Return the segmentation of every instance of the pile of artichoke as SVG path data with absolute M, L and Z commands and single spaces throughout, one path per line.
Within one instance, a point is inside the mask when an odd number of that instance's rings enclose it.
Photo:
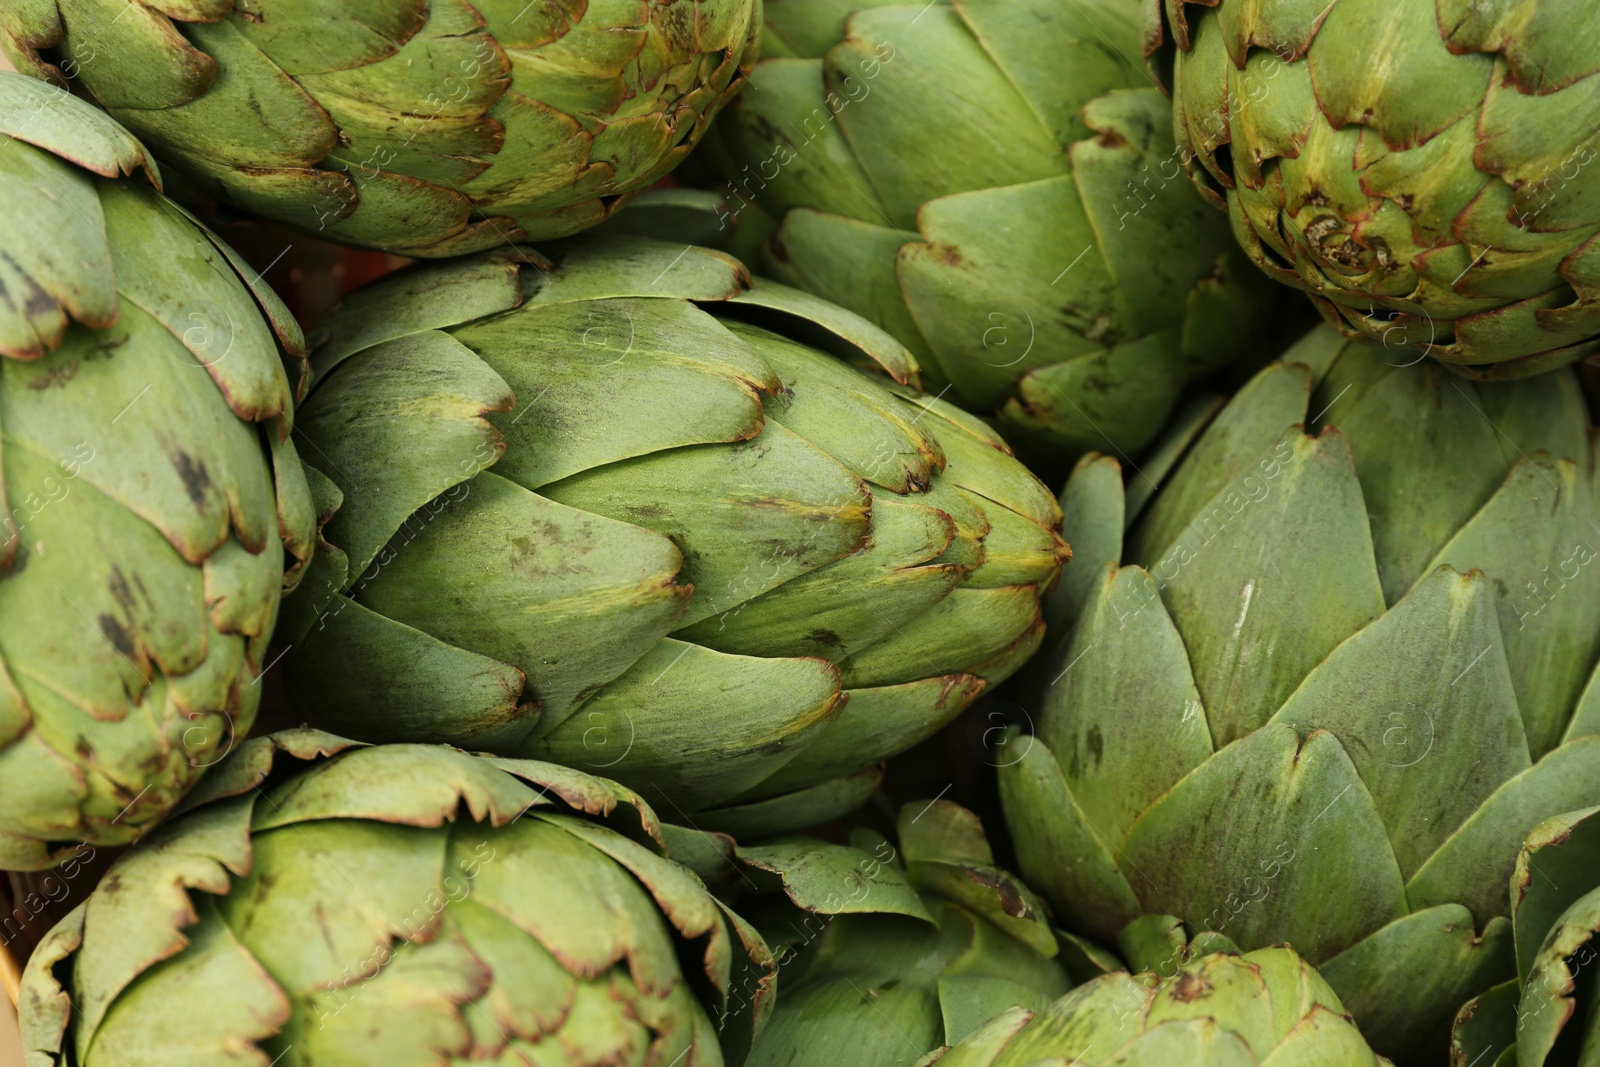
M 1600 119 L 1600 20 L 1578 4 L 1513 0 L 437 0 L 12 0 L 1 5 L 0 303 L 0 1062 L 40 1067 L 1088 1067 L 1600 1067 Z

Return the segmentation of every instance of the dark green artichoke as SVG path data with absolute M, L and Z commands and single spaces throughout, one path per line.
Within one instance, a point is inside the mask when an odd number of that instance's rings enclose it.
M 925 1061 L 928 1067 L 1144 1067 L 1377 1067 L 1389 1062 L 1373 1053 L 1326 981 L 1290 949 L 1279 947 L 1238 955 L 1219 952 L 1174 965 L 1160 973 L 1113 973 L 1080 987 L 1036 1014 L 1019 1008 L 996 1018 L 943 1055 Z
M 908 1067 L 939 1046 L 953 1043 L 1015 1004 L 1040 1010 L 1075 985 L 1067 956 L 1087 978 L 1121 966 L 1108 955 L 1078 943 L 1060 944 L 1038 899 L 1016 877 L 997 867 L 982 827 L 972 813 L 947 801 L 908 803 L 899 814 L 896 845 L 870 831 L 858 829 L 847 846 L 806 838 L 784 838 L 735 850 L 742 877 L 727 880 L 734 891 L 755 886 L 759 895 L 735 897 L 741 912 L 755 924 L 779 960 L 780 998 L 750 1061 L 752 1067 Z
M 1596 976 L 1600 950 L 1594 939 L 1600 932 L 1600 808 L 1589 808 L 1552 817 L 1535 829 L 1521 849 L 1511 878 L 1510 913 L 1516 946 L 1517 977 L 1491 990 L 1464 1006 L 1455 1020 L 1451 1067 L 1541 1067 L 1570 1064 L 1585 1067 L 1600 1061 L 1600 980 Z
M 474 756 L 442 746 L 364 746 L 302 728 L 247 741 L 191 795 L 185 811 L 119 860 L 92 895 L 47 935 L 24 972 L 20 1009 L 29 1063 L 124 1067 L 147 1064 L 434 1067 L 488 1062 L 589 1067 L 647 1063 L 719 1066 L 740 1060 L 770 1003 L 771 956 L 755 931 L 716 901 L 690 871 L 666 858 L 655 814 L 637 796 L 612 782 L 553 765 Z M 733 986 L 757 990 L 724 1015 Z
M 1515 973 L 1505 891 L 1519 841 L 1547 816 L 1600 801 L 1600 491 L 1595 435 L 1570 369 L 1512 383 L 1470 383 L 1431 363 L 1397 368 L 1379 349 L 1320 328 L 1242 390 L 1197 440 L 1152 501 L 1144 478 L 1162 479 L 1152 463 L 1124 489 L 1115 459 L 1085 458 L 1064 491 L 1078 557 L 1055 605 L 1071 628 L 1044 665 L 1049 685 L 1015 764 L 1001 768 L 1002 791 L 1024 878 L 1051 902 L 1066 928 L 1111 940 L 1140 915 L 1173 915 L 1196 931 L 1217 931 L 1247 950 L 1288 942 L 1324 974 L 1377 1049 L 1398 1058 L 1431 1043 L 1441 1052 L 1450 1017 L 1464 1000 Z
M 876 787 L 878 762 L 929 735 L 1028 658 L 1042 638 L 1039 602 L 1067 554 L 1055 499 L 979 420 L 903 386 L 917 370 L 905 349 L 865 321 L 803 293 L 751 280 L 737 260 L 708 250 L 635 238 L 588 238 L 554 249 L 553 264 L 513 249 L 413 269 L 358 291 L 328 318 L 301 424 L 310 460 L 344 492 L 320 569 L 285 636 L 297 645 L 285 661 L 312 722 L 366 740 L 437 740 L 589 768 L 636 787 L 675 816 L 740 834 L 805 825 L 856 806 Z
M 299 329 L 278 300 L 226 246 L 159 192 L 159 173 L 140 143 L 95 108 L 39 81 L 0 72 L 0 513 L 0 870 L 52 867 L 81 844 L 125 844 L 166 815 L 204 770 L 221 758 L 254 720 L 281 592 L 296 583 L 315 541 L 313 504 L 290 437 L 295 384 L 303 384 L 304 348 Z
M 934 391 L 949 385 L 952 397 L 975 412 L 996 413 L 1007 436 L 1047 456 L 1110 448 L 1131 454 L 1154 439 L 1186 385 L 1253 351 L 1274 294 L 1229 240 L 1226 225 L 1188 187 L 1170 132 L 1170 107 L 1138 65 L 1137 0 L 972 0 L 960 3 L 768 0 L 757 91 L 745 94 L 726 110 L 707 144 L 722 157 L 720 190 L 742 224 L 769 213 L 781 222 L 755 266 L 759 272 L 852 309 L 891 332 L 918 355 Z
M 691 150 L 712 116 L 740 86 L 755 55 L 759 0 L 620 0 L 544 3 L 522 0 L 365 0 L 331 5 L 319 0 L 10 0 L 0 11 L 0 41 L 19 70 L 83 89 L 201 188 L 232 205 L 340 241 L 415 256 L 450 256 L 519 240 L 563 237 L 599 222 L 674 167 Z
M 1228 211 L 1243 250 L 1271 277 L 1308 292 L 1328 319 L 1348 333 L 1419 350 L 1477 377 L 1518 378 L 1600 352 L 1600 170 L 1595 164 L 1600 137 L 1600 35 L 1592 6 L 1573 0 L 1173 0 L 1150 0 L 1146 48 L 1171 69 L 1178 141 L 1200 190 Z

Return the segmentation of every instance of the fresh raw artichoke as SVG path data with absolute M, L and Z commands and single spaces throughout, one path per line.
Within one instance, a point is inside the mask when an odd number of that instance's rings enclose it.
M 680 162 L 755 61 L 759 0 L 610 0 L 604 3 L 535 3 L 528 0 L 371 0 L 334 4 L 319 0 L 10 0 L 0 10 L 0 40 L 19 69 L 63 84 L 76 83 L 196 184 L 229 204 L 339 241 L 415 256 L 450 256 L 526 238 L 548 240 L 598 223 Z
M 1224 222 L 1189 188 L 1170 134 L 1170 107 L 1138 65 L 1137 0 L 983 0 L 895 4 L 768 0 L 758 87 L 729 106 L 712 136 L 726 181 L 717 185 L 743 223 L 766 212 L 782 218 L 757 270 L 864 315 L 911 347 L 931 380 L 973 411 L 996 412 L 1008 437 L 1043 454 L 1071 454 L 1094 448 L 1134 452 L 1155 438 L 1187 383 L 1250 353 L 1273 292 L 1233 245 Z
M 740 1060 L 771 999 L 771 956 L 755 931 L 716 901 L 690 871 L 664 857 L 657 817 L 638 797 L 612 782 L 548 764 L 473 756 L 442 746 L 364 746 L 305 728 L 247 741 L 191 795 L 188 810 L 120 859 L 94 893 L 46 936 L 24 973 L 21 1004 L 24 1043 L 36 1064 L 218 1064 L 419 1067 L 487 1062 L 595 1067 L 618 1064 L 719 1065 Z M 736 984 L 757 990 L 726 1016 L 727 991 Z
M 581 766 L 634 786 L 675 817 L 740 835 L 806 825 L 856 806 L 876 787 L 876 763 L 929 735 L 1028 658 L 1042 639 L 1039 602 L 1067 554 L 1055 499 L 980 421 L 902 386 L 916 371 L 906 350 L 869 323 L 806 294 L 751 279 L 737 260 L 710 250 L 633 238 L 586 238 L 554 249 L 554 265 L 513 248 L 410 270 L 356 292 L 328 318 L 301 424 L 309 460 L 344 491 L 326 534 L 333 545 L 287 631 L 287 666 L 313 723 L 366 741 L 429 740 Z M 884 372 L 863 373 L 813 344 Z
M 1019 1008 L 997 1017 L 942 1056 L 925 1061 L 942 1067 L 1231 1067 L 1378 1067 L 1389 1062 L 1373 1053 L 1327 983 L 1289 948 L 1269 948 L 1241 955 L 1216 953 L 1170 967 L 1163 973 L 1112 973 L 1078 988 L 1037 1014 Z
M 1251 382 L 1214 420 L 1152 502 L 1142 504 L 1157 465 L 1147 464 L 1125 493 L 1115 459 L 1085 457 L 1063 492 L 1078 558 L 1051 607 L 1073 623 L 1045 666 L 1051 683 L 1000 784 L 1024 879 L 1053 903 L 1065 928 L 1111 940 L 1139 915 L 1173 915 L 1198 931 L 1217 931 L 1247 950 L 1288 942 L 1325 975 L 1377 1049 L 1397 1058 L 1443 1036 L 1457 1006 L 1515 971 L 1505 894 L 1518 840 L 1549 815 L 1600 802 L 1600 501 L 1594 435 L 1570 369 L 1514 383 L 1473 384 L 1431 363 L 1397 368 L 1380 349 L 1321 328 Z
M 735 890 L 752 884 L 767 895 L 736 902 L 779 958 L 781 991 L 772 1016 L 749 1061 L 753 1067 L 908 1067 L 939 1046 L 953 1043 L 1014 1004 L 1040 1010 L 1076 984 L 1059 956 L 1074 956 L 1088 978 L 1121 966 L 1103 952 L 1076 944 L 1060 945 L 1037 898 L 1012 875 L 998 867 L 976 816 L 951 802 L 911 803 L 901 810 L 898 825 L 899 848 L 872 832 L 858 829 L 847 846 L 805 838 L 786 838 L 735 850 L 744 878 L 729 881 Z
M 1242 247 L 1268 275 L 1310 293 L 1325 316 L 1343 331 L 1421 350 L 1473 376 L 1515 379 L 1600 352 L 1600 170 L 1594 165 L 1600 138 L 1595 99 L 1600 90 L 1600 25 L 1588 3 L 1541 0 L 1280 0 L 1150 0 L 1146 50 L 1170 62 L 1178 141 L 1200 190 L 1228 211 Z
M 1595 978 L 1600 950 L 1594 939 L 1600 932 L 1600 809 L 1590 808 L 1551 818 L 1534 830 L 1519 854 L 1511 881 L 1510 910 L 1517 955 L 1517 978 L 1487 992 L 1466 1005 L 1456 1017 L 1452 1049 L 1452 1067 L 1539 1067 L 1570 1064 L 1586 1067 L 1600 1061 L 1600 979 Z
M 101 112 L 40 81 L 0 72 L 0 504 L 0 869 L 42 869 L 58 863 L 81 845 L 129 842 L 167 814 L 182 795 L 250 726 L 261 698 L 260 680 L 282 590 L 296 581 L 314 543 L 312 502 L 290 435 L 294 382 L 303 381 L 304 348 L 300 331 L 278 300 L 226 246 L 158 192 L 159 172 L 141 145 Z

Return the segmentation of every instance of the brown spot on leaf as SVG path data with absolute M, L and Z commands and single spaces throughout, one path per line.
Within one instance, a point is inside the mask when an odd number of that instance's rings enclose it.
M 24 312 L 31 318 L 37 318 L 52 314 L 59 309 L 59 302 L 48 293 L 39 288 L 32 288 L 25 301 Z
M 1201 976 L 1190 972 L 1185 972 L 1178 975 L 1174 981 L 1172 995 L 1175 1000 L 1182 1003 L 1190 1003 L 1203 998 L 1211 991 L 1211 985 Z
M 119 620 L 108 614 L 103 613 L 98 616 L 98 622 L 101 633 L 121 653 L 125 656 L 132 656 L 135 651 L 135 645 L 131 634 L 122 624 Z
M 1124 147 L 1128 144 L 1127 140 L 1117 129 L 1109 128 L 1099 132 L 1095 139 L 1097 144 L 1108 149 L 1116 149 Z
M 973 698 L 985 687 L 986 683 L 982 680 L 969 675 L 961 674 L 952 674 L 944 677 L 937 700 L 934 707 L 941 710 L 945 707 L 952 694 L 958 692 L 964 697 Z M 967 688 L 968 683 L 973 684 L 969 695 Z
M 211 483 L 208 472 L 203 460 L 198 460 L 179 449 L 172 455 L 172 460 L 191 501 L 197 508 L 203 506 Z
M 29 382 L 29 388 L 34 390 L 41 391 L 63 384 L 73 378 L 79 370 L 79 364 L 77 360 L 70 360 Z
M 1004 912 L 1010 917 L 1025 917 L 1030 911 L 1015 882 L 1002 874 L 982 869 L 964 866 L 962 870 L 968 879 L 978 885 L 994 890 Z

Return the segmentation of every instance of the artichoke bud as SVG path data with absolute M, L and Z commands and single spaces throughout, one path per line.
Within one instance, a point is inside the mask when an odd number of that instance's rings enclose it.
M 1133 484 L 1125 494 L 1115 459 L 1092 455 L 1079 464 L 1061 498 L 1079 560 L 1046 609 L 1064 622 L 1040 674 L 1047 679 L 1021 759 L 1001 770 L 1001 788 L 1023 876 L 1054 905 L 1064 927 L 1082 934 L 1143 945 L 1150 934 L 1129 927 L 1152 916 L 1230 940 L 1246 952 L 1287 942 L 1322 972 L 1377 1049 L 1400 1058 L 1437 1044 L 1459 1004 L 1514 972 L 1504 888 L 1515 854 L 1503 848 L 1552 814 L 1600 803 L 1600 471 L 1582 391 L 1568 369 L 1513 383 L 1475 383 L 1321 327 L 1248 383 L 1200 432 L 1192 425 L 1142 472 L 1161 484 L 1153 496 Z
M 1145 54 L 1167 62 L 1177 141 L 1201 190 L 1228 214 L 1241 249 L 1270 277 L 1309 294 L 1325 319 L 1346 334 L 1411 349 L 1471 377 L 1498 380 L 1524 377 L 1593 357 L 1600 349 L 1594 242 L 1600 219 L 1593 207 L 1600 132 L 1594 121 L 1594 89 L 1600 71 L 1587 10 L 1518 0 L 1487 10 L 1471 0 L 1401 3 L 1373 0 L 1264 7 L 1241 0 L 1164 0 L 1146 5 Z M 1390 325 L 1397 315 L 1407 316 L 1403 332 Z
M 103 113 L 51 85 L 4 73 L 0 85 L 0 199 L 6 202 L 0 294 L 0 783 L 0 869 L 40 869 L 134 839 L 170 812 L 189 787 L 245 735 L 256 713 L 280 596 L 302 578 L 315 543 L 313 502 L 290 435 L 296 391 L 304 386 L 304 340 L 284 306 L 224 244 L 160 192 L 160 172 L 142 145 Z
M 1112 973 L 1083 985 L 1039 1011 L 1018 1007 L 995 1017 L 950 1050 L 922 1062 L 941 1067 L 1031 1067 L 1036 1064 L 1073 1062 L 1088 1067 L 1161 1067 L 1174 1063 L 1212 1067 L 1257 1063 L 1325 1063 L 1362 1067 L 1386 1067 L 1390 1063 L 1370 1049 L 1329 984 L 1290 948 L 1275 947 L 1242 954 L 1214 952 L 1165 972 Z
M 1091 449 L 1137 453 L 1154 440 L 1186 387 L 1250 356 L 1272 318 L 1278 295 L 1236 248 L 1223 217 L 1196 194 L 1182 172 L 1189 158 L 1173 143 L 1171 108 L 1139 66 L 1137 12 L 1130 3 L 1020 0 L 981 4 L 817 4 L 811 0 L 768 0 L 757 91 L 736 98 L 712 126 L 703 155 L 717 176 L 719 240 L 749 256 L 758 272 L 828 299 L 880 325 L 915 352 L 931 389 L 972 411 L 992 415 L 1009 440 L 1041 463 L 1060 463 Z
M 815 297 L 751 277 L 735 259 L 709 250 L 614 234 L 552 246 L 550 259 L 512 248 L 402 273 L 352 295 L 327 322 L 301 424 L 317 466 L 343 497 L 325 532 L 341 559 L 285 626 L 298 648 L 285 661 L 314 722 L 369 741 L 437 740 L 602 770 L 697 824 L 740 834 L 804 825 L 855 807 L 875 788 L 878 762 L 930 735 L 1028 658 L 1043 636 L 1040 602 L 1068 554 L 1056 501 L 985 424 L 915 389 L 916 361 L 880 329 Z
M 475 756 L 443 746 L 393 745 L 370 748 L 303 727 L 247 741 L 190 797 L 185 812 L 117 861 L 98 888 L 44 939 L 24 973 L 21 1020 L 26 1047 L 47 1064 L 213 1062 L 428 1065 L 502 1060 L 596 1066 L 620 1063 L 740 1063 L 771 1005 L 772 956 L 752 927 L 712 898 L 695 874 L 666 857 L 661 824 L 643 800 L 616 783 L 549 764 Z
M 182 6 L 139 0 L 117 8 L 95 0 L 63 0 L 58 4 L 11 5 L 0 18 L 0 44 L 17 69 L 62 86 L 79 86 L 210 198 L 335 241 L 419 257 L 447 257 L 504 245 L 507 241 L 563 238 L 601 222 L 674 168 L 696 144 L 714 115 L 740 89 L 756 57 L 759 0 L 532 5 L 520 0 L 398 0 L 328 8 L 305 0 L 255 0 Z

